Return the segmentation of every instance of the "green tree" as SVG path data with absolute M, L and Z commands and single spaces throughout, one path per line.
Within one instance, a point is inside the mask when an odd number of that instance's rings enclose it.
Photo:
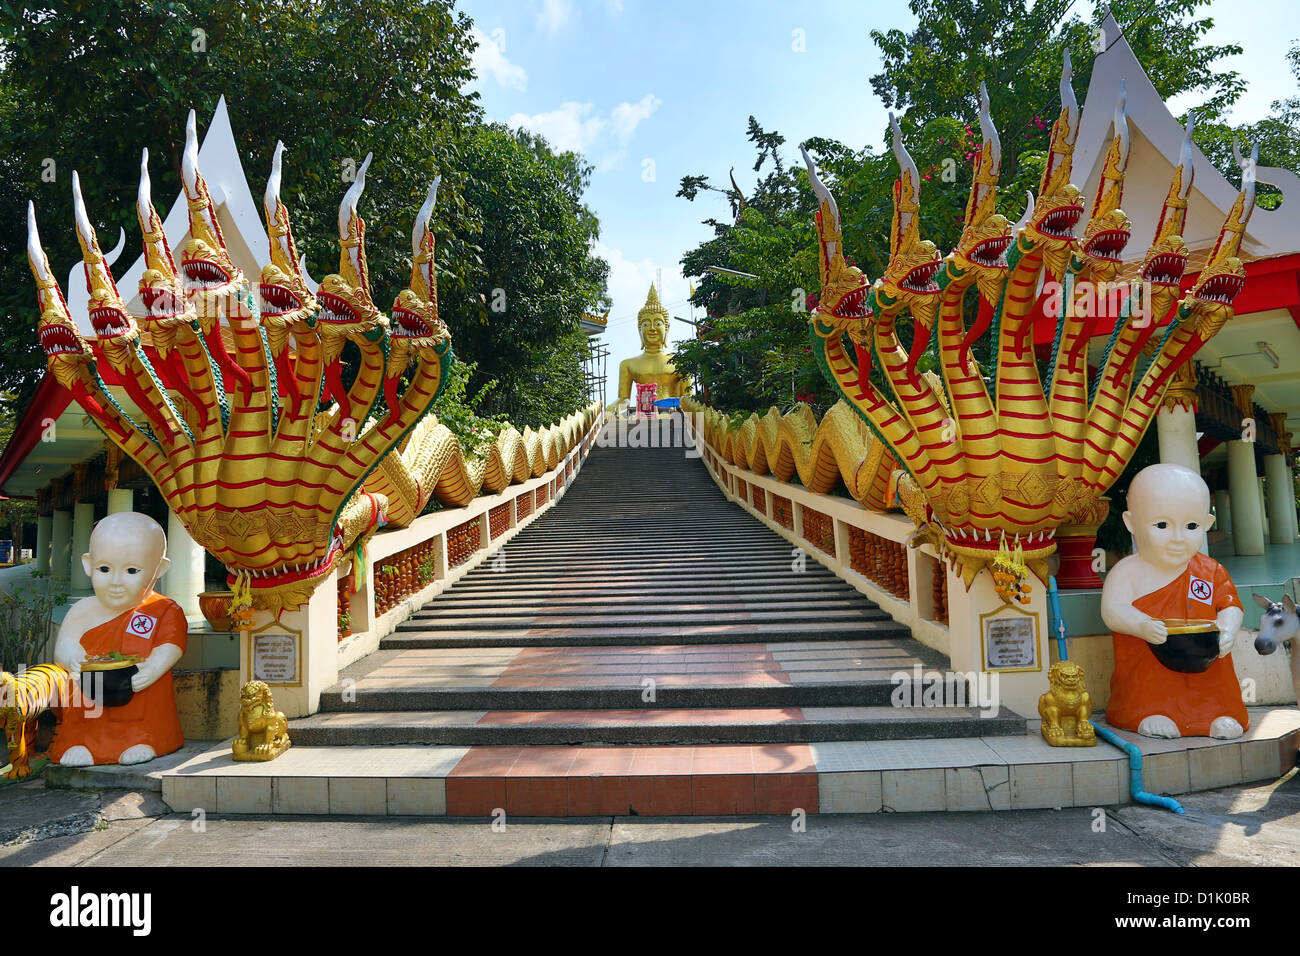
M 460 156 L 466 173 L 465 200 L 485 225 L 474 249 L 475 264 L 466 295 L 440 300 L 441 314 L 452 330 L 456 354 L 470 357 L 477 367 L 468 386 L 472 392 L 493 379 L 498 383 L 482 402 L 486 414 L 505 416 L 519 427 L 549 424 L 583 403 L 582 363 L 588 344 L 578 325 L 582 313 L 594 309 L 603 301 L 609 266 L 590 251 L 599 233 L 598 219 L 581 200 L 593 168 L 573 152 L 555 154 L 541 137 L 495 124 L 479 127 L 463 144 Z

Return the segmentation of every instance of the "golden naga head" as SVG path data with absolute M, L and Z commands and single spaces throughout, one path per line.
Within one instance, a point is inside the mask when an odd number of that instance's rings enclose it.
M 89 221 L 80 187 L 79 174 L 74 170 L 72 180 L 76 230 L 84 264 L 89 298 L 88 306 L 89 318 L 96 335 L 96 343 L 115 370 L 124 373 L 129 350 L 139 339 L 138 329 L 119 294 L 106 259 L 99 246 L 96 233 Z
M 667 345 L 670 319 L 668 310 L 661 304 L 656 287 L 651 283 L 645 304 L 638 312 L 638 330 L 643 350 L 662 349 Z
M 981 293 L 987 301 L 998 301 L 1004 285 L 1008 266 L 1005 254 L 1013 238 L 1010 220 L 996 212 L 997 184 L 1000 172 L 1001 142 L 991 119 L 987 89 L 983 81 L 980 86 L 980 106 L 979 119 L 983 141 L 974 161 L 974 174 L 965 213 L 963 232 L 956 246 L 949 254 L 950 272 L 962 274 L 973 270 Z
M 942 265 L 942 258 L 934 242 L 920 239 L 919 224 L 920 175 L 914 161 L 904 146 L 899 126 L 891 112 L 889 119 L 893 135 L 893 150 L 900 167 L 900 175 L 894 186 L 894 211 L 891 223 L 890 257 L 886 272 L 876 283 L 877 301 L 883 306 L 891 306 L 897 303 L 908 306 L 915 320 L 927 328 L 932 328 L 940 287 L 933 279 Z
M 344 341 L 349 338 L 374 342 L 383 337 L 388 321 L 375 306 L 370 294 L 365 246 L 365 225 L 356 208 L 365 186 L 365 175 L 374 154 L 368 153 L 357 171 L 356 177 L 341 201 L 338 217 L 340 264 L 338 272 L 327 275 L 321 282 L 316 295 L 320 308 L 317 320 L 317 330 L 322 339 L 324 364 L 331 365 L 341 353 Z
M 272 168 L 264 196 L 264 209 L 267 222 L 271 261 L 261 271 L 258 287 L 260 315 L 273 355 L 279 355 L 287 345 L 289 330 L 305 335 L 310 332 L 309 320 L 317 309 L 316 297 L 308 290 L 302 259 L 296 249 L 287 208 L 280 198 L 282 167 L 283 142 L 277 141 Z
M 1082 269 L 1088 269 L 1092 279 L 1110 282 L 1117 275 L 1122 254 L 1131 236 L 1132 224 L 1119 206 L 1122 198 L 1123 184 L 1130 148 L 1130 139 L 1126 115 L 1126 96 L 1122 82 L 1121 90 L 1113 121 L 1115 134 L 1106 155 L 1091 216 L 1085 228 L 1084 236 L 1079 248 Z
M 166 357 L 174 344 L 177 326 L 193 322 L 195 315 L 188 302 L 161 220 L 151 201 L 151 182 L 148 169 L 149 150 L 143 149 L 137 200 L 137 217 L 142 231 L 145 262 L 145 269 L 139 282 L 138 288 L 146 313 L 139 321 L 162 356 Z
M 1145 256 L 1139 272 L 1140 281 L 1153 287 L 1153 292 L 1160 300 L 1158 321 L 1176 296 L 1188 261 L 1189 251 L 1183 240 L 1182 233 L 1185 223 L 1188 200 L 1194 177 L 1192 135 L 1195 123 L 1195 115 L 1189 112 L 1178 165 L 1175 169 L 1156 230 L 1154 239 Z
M 221 231 L 216 208 L 198 164 L 198 141 L 195 112 L 191 110 L 187 118 L 186 141 L 182 156 L 182 180 L 187 202 L 191 236 L 181 247 L 181 277 L 187 297 L 198 302 L 196 312 L 204 333 L 210 332 L 217 317 L 224 313 L 229 318 L 242 319 L 237 308 L 229 308 L 230 301 L 245 285 L 245 278 L 230 258 Z
M 1245 267 L 1239 255 L 1242 238 L 1255 205 L 1258 147 L 1257 143 L 1249 159 L 1244 161 L 1234 141 L 1234 155 L 1242 170 L 1242 187 L 1197 282 L 1180 304 L 1180 311 L 1194 316 L 1196 337 L 1203 342 L 1212 337 L 1233 314 L 1233 302 L 1244 287 L 1246 275 Z
M 1047 273 L 1058 280 L 1063 276 L 1076 241 L 1073 231 L 1084 212 L 1080 190 L 1070 182 L 1072 155 L 1079 128 L 1079 109 L 1071 86 L 1072 68 L 1069 53 L 1067 49 L 1060 84 L 1062 110 L 1053 126 L 1048 153 L 1048 160 L 1041 180 L 1038 200 L 1024 227 L 1024 236 L 1043 257 Z
M 38 302 L 40 311 L 37 327 L 37 335 L 51 372 L 62 387 L 71 389 L 93 362 L 93 356 L 89 346 L 74 322 L 57 281 L 53 275 L 39 237 L 33 203 L 28 204 L 28 238 L 27 253 L 31 270 L 36 281 Z
M 819 203 L 816 221 L 819 239 L 819 268 L 821 288 L 818 304 L 813 313 L 841 331 L 856 330 L 868 320 L 872 314 L 867 304 L 870 282 L 864 273 L 856 266 L 847 265 L 843 252 L 841 221 L 838 207 L 830 191 L 817 176 L 815 165 L 806 150 L 801 146 L 801 152 L 807 167 L 810 183 Z
M 391 311 L 390 349 L 385 376 L 390 379 L 398 377 L 415 358 L 433 359 L 432 350 L 449 339 L 449 332 L 439 317 L 435 268 L 435 242 L 431 220 L 441 176 L 435 178 L 417 214 L 412 232 L 412 271 L 409 285 L 397 295 Z

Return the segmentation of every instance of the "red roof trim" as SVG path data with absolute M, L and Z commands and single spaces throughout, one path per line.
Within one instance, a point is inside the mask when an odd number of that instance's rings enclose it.
M 8 444 L 0 455 L 0 489 L 4 486 L 40 440 L 43 429 L 41 423 L 47 419 L 57 419 L 67 408 L 73 399 L 71 393 L 57 382 L 53 375 L 47 373 L 42 379 L 28 408 L 16 426 Z

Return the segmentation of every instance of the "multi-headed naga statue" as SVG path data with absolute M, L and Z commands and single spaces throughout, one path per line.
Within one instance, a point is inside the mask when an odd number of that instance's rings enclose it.
M 1081 240 L 1073 232 L 1085 212 L 1079 189 L 1070 183 L 1072 154 L 1079 121 L 1067 53 L 1061 82 L 1062 110 L 1054 125 L 1038 196 L 1015 227 L 994 211 L 1001 150 L 982 89 L 980 122 L 983 133 L 960 241 L 947 258 L 919 235 L 920 176 L 891 117 L 900 176 L 895 184 L 890 256 L 884 275 L 874 283 L 844 259 L 838 206 L 804 153 L 820 208 L 816 218 L 820 244 L 821 301 L 810 317 L 812 346 L 828 379 L 893 456 L 881 469 L 897 469 L 897 497 L 923 534 L 942 548 L 968 584 L 1007 547 L 1019 547 L 1028 566 L 1043 579 L 1059 526 L 1084 524 L 1105 508 L 1100 499 L 1124 469 L 1158 410 L 1171 376 L 1232 317 L 1232 302 L 1245 282 L 1238 248 L 1255 202 L 1254 161 L 1243 163 L 1242 189 L 1196 284 L 1178 300 L 1188 252 L 1181 237 L 1192 180 L 1191 120 L 1159 223 L 1136 282 L 1114 286 L 1132 226 L 1120 207 L 1129 141 L 1122 96 L 1100 182 Z M 1039 374 L 1032 333 L 1039 289 L 1056 289 L 1057 331 L 1046 378 Z M 1101 316 L 1113 306 L 1117 322 L 1096 375 L 1090 381 L 1086 349 Z M 974 359 L 970 346 L 988 332 L 996 365 L 987 378 Z M 917 373 L 917 365 L 937 326 L 938 375 Z M 905 311 L 913 317 L 913 347 L 904 350 L 895 327 Z M 979 305 L 967 322 L 966 292 L 975 287 Z M 1148 362 L 1138 363 L 1155 331 L 1162 333 Z M 873 362 L 888 384 L 889 395 L 871 381 Z
M 75 173 L 73 181 L 76 224 L 90 294 L 89 315 L 95 334 L 90 341 L 79 332 L 41 246 L 33 208 L 29 206 L 29 256 L 41 310 L 38 333 L 51 372 L 110 439 L 149 474 L 194 539 L 226 564 L 230 581 L 251 585 L 253 606 L 271 611 L 300 606 L 347 552 L 381 524 L 387 502 L 383 494 L 358 491 L 383 458 L 414 430 L 441 391 L 452 359 L 449 333 L 438 317 L 431 218 L 438 182 L 434 182 L 414 224 L 412 279 L 393 304 L 391 321 L 374 305 L 369 287 L 364 224 L 358 213 L 369 156 L 342 200 L 338 221 L 341 265 L 310 294 L 280 191 L 282 145 L 277 148 L 265 199 L 271 258 L 255 285 L 232 263 L 198 158 L 197 132 L 191 112 L 181 168 L 191 231 L 176 263 L 151 200 L 147 150 L 143 158 L 137 208 L 147 264 L 139 289 L 147 315 L 132 317 L 120 296 L 85 210 Z M 137 422 L 113 397 L 97 370 L 110 365 L 145 420 Z M 360 350 L 360 366 L 349 388 L 344 386 L 341 358 L 346 341 Z M 146 333 L 176 392 L 172 397 L 143 349 L 141 331 Z

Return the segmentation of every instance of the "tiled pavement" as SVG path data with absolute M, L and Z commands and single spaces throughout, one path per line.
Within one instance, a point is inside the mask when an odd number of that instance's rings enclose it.
M 351 746 L 294 748 L 270 763 L 231 763 L 227 743 L 193 756 L 161 775 L 162 796 L 173 809 L 233 813 L 490 816 L 500 811 L 516 816 L 685 815 L 788 813 L 849 813 L 990 810 L 1112 805 L 1128 802 L 1128 757 L 1104 742 L 1093 748 L 1052 748 L 1034 734 L 974 738 L 687 746 Z M 1238 741 L 1156 741 L 1121 732 L 1144 752 L 1144 786 L 1151 793 L 1171 795 L 1278 777 L 1294 764 L 1300 739 L 1300 713 L 1291 708 L 1251 708 L 1251 729 Z

